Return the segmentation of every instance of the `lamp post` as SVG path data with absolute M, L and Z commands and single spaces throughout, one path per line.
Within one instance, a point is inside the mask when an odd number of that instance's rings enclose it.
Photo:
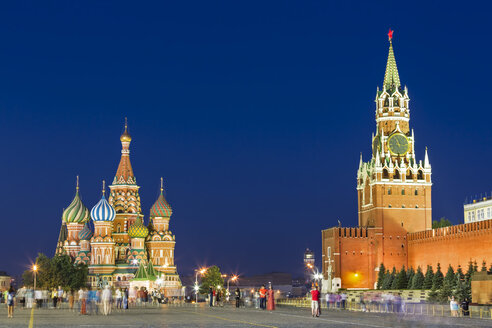
M 207 270 L 206 268 L 201 268 L 203 269 L 195 269 L 196 273 L 195 278 L 195 286 L 194 286 L 196 298 L 196 305 L 198 302 L 198 293 L 199 289 L 198 282 L 198 274 L 202 274 L 201 275 L 205 274 Z
M 36 286 L 37 274 L 38 266 L 35 264 L 34 263 L 32 270 L 33 270 L 34 280 L 34 287 L 33 285 L 34 292 L 34 294 L 36 290 Z
M 231 279 L 233 282 L 237 281 L 238 277 L 237 275 L 234 275 L 228 279 L 227 284 L 227 294 L 230 295 L 230 294 L 229 288 L 230 284 Z

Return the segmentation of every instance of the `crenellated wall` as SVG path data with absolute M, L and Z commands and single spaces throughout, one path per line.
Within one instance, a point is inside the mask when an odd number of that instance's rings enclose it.
M 459 264 L 465 270 L 470 260 L 475 261 L 480 265 L 484 259 L 490 265 L 492 262 L 492 220 L 485 221 L 463 224 L 413 233 L 409 233 L 407 237 L 408 247 L 408 264 L 416 269 L 419 265 L 425 272 L 426 265 L 432 265 L 435 270 L 438 261 L 445 272 L 450 263 L 456 271 Z

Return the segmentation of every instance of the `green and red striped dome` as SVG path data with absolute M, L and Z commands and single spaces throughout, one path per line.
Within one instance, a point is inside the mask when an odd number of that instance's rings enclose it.
M 161 193 L 159 197 L 152 207 L 151 206 L 150 215 L 152 217 L 170 217 L 172 214 L 172 209 L 168 202 L 166 200 L 164 196 L 162 190 Z

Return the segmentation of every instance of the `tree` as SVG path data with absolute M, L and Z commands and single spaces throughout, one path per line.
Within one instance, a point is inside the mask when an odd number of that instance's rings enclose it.
M 447 283 L 451 288 L 452 289 L 454 289 L 456 286 L 456 275 L 452 266 L 450 265 L 449 264 L 448 269 L 446 275 L 444 279 L 443 285 Z
M 476 260 L 475 260 L 473 265 L 474 271 L 474 272 L 478 272 L 478 265 Z
M 458 302 L 461 302 L 466 299 L 470 300 L 471 298 L 471 289 L 468 289 L 468 286 L 465 277 L 466 276 L 462 274 L 461 267 L 459 267 L 456 274 L 456 288 L 454 294 L 457 299 Z
M 384 290 L 388 290 L 391 289 L 394 278 L 396 274 L 396 270 L 393 266 L 393 270 L 390 274 L 389 270 L 386 271 L 384 280 L 383 281 L 383 288 Z
M 433 284 L 433 278 L 434 274 L 433 271 L 432 266 L 428 265 L 427 268 L 423 285 L 423 289 L 431 289 Z
M 453 269 L 451 265 L 449 265 L 448 270 L 444 279 L 442 287 L 439 291 L 438 297 L 438 301 L 443 303 L 447 302 L 449 297 L 452 296 L 454 288 L 455 288 L 457 280 L 456 276 Z
M 441 217 L 439 221 L 433 221 L 432 223 L 432 227 L 433 229 L 445 227 L 453 225 L 452 224 L 449 220 L 444 217 Z
M 437 268 L 433 278 L 433 282 L 432 287 L 433 289 L 438 290 L 442 288 L 444 277 L 440 267 L 440 263 L 438 263 L 437 266 Z
M 200 293 L 204 294 L 208 293 L 210 288 L 215 289 L 219 286 L 223 286 L 224 285 L 224 281 L 221 274 L 219 267 L 218 267 L 214 265 L 214 266 L 209 267 L 206 272 L 203 276 L 201 281 L 200 292 Z
M 408 282 L 407 279 L 407 274 L 404 266 L 403 265 L 401 269 L 396 276 L 394 281 L 393 284 L 395 288 L 391 288 L 394 289 L 406 289 L 407 287 Z
M 487 261 L 483 260 L 481 270 L 481 272 L 487 272 L 486 262 Z
M 423 289 L 424 283 L 424 279 L 425 279 L 420 266 L 419 266 L 416 273 L 415 274 L 412 279 L 412 284 L 411 289 Z
M 475 269 L 472 261 L 470 260 L 468 264 L 468 269 L 465 275 L 465 280 L 467 281 L 471 281 L 471 277 L 475 271 Z
M 37 287 L 49 289 L 60 286 L 65 289 L 78 289 L 86 285 L 87 281 L 88 269 L 87 265 L 80 264 L 76 266 L 73 264 L 71 258 L 67 255 L 56 255 L 51 259 L 39 252 L 36 262 L 38 267 L 37 280 Z M 23 280 L 25 285 L 33 285 L 32 277 L 33 275 L 32 270 L 26 270 L 23 274 Z
M 407 284 L 406 289 L 412 289 L 413 278 L 415 274 L 415 272 L 413 268 L 409 268 L 411 269 L 407 270 Z
M 384 279 L 386 271 L 385 267 L 383 263 L 382 262 L 379 268 L 377 284 L 377 289 L 382 289 Z

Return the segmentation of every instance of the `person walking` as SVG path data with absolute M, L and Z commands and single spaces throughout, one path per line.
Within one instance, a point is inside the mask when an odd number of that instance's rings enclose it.
M 267 310 L 271 311 L 275 310 L 275 300 L 274 291 L 271 285 L 270 284 L 267 294 Z
M 451 314 L 453 317 L 458 317 L 458 313 L 459 307 L 457 302 L 454 297 L 453 295 L 451 298 L 448 298 L 450 302 L 450 306 Z
M 75 298 L 74 293 L 75 293 L 73 289 L 71 290 L 70 291 L 68 295 L 68 301 L 69 309 L 72 313 L 73 312 L 74 306 L 74 300 Z
M 116 303 L 116 307 L 117 309 L 121 309 L 122 307 L 122 293 L 120 289 L 121 288 L 117 288 L 115 292 Z
M 102 293 L 103 310 L 103 314 L 107 316 L 108 315 L 111 313 L 111 300 L 112 294 L 110 289 L 109 286 L 106 286 Z
M 267 290 L 264 285 L 263 284 L 259 291 L 260 301 L 260 308 L 264 310 L 266 309 L 266 300 Z
M 209 306 L 212 307 L 213 307 L 213 299 L 214 293 L 212 287 L 210 287 L 209 290 Z
M 312 300 L 311 304 L 312 316 L 315 317 L 319 317 L 320 313 L 319 309 L 320 307 L 320 293 L 317 286 L 314 286 L 312 290 L 311 291 L 311 296 Z
M 128 308 L 128 293 L 129 293 L 127 288 L 125 288 L 122 294 L 123 298 L 122 303 L 123 301 L 123 309 L 127 310 Z
M 235 293 L 234 291 L 235 295 L 235 307 L 237 308 L 241 307 L 240 306 L 241 293 L 239 288 L 236 288 Z
M 6 303 L 8 308 L 8 318 L 13 318 L 14 309 L 14 305 L 15 293 L 14 289 L 11 285 L 7 293 Z

